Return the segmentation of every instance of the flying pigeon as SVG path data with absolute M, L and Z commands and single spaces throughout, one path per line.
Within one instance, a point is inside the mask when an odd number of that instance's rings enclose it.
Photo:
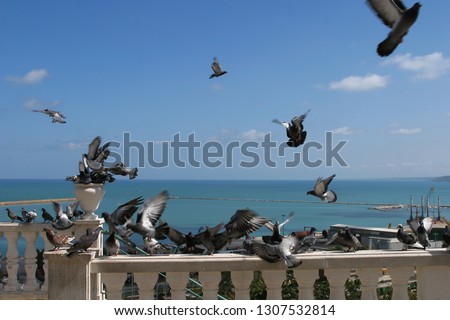
M 42 208 L 41 211 L 42 211 L 42 215 L 43 221 L 44 223 L 48 221 L 52 222 L 56 219 L 44 208 Z
M 22 217 L 18 216 L 12 212 L 9 208 L 6 208 L 6 211 L 8 216 L 11 220 L 11 224 L 12 223 L 16 220 L 23 222 L 25 220 Z
M 119 162 L 110 168 L 107 168 L 106 171 L 111 173 L 115 175 L 119 175 L 124 176 L 128 175 L 130 180 L 136 178 L 138 170 L 137 168 L 126 168 L 122 162 Z
M 329 203 L 335 202 L 337 200 L 337 196 L 335 192 L 332 190 L 328 190 L 329 185 L 336 175 L 334 173 L 333 175 L 323 180 L 321 176 L 317 179 L 313 190 L 307 192 L 307 195 L 311 195 L 315 196 L 319 198 L 323 201 L 325 201 Z
M 65 118 L 65 117 L 61 112 L 48 109 L 45 109 L 41 110 L 31 110 L 34 112 L 40 112 L 49 115 L 52 119 L 52 123 L 66 123 Z
M 251 247 L 257 256 L 268 262 L 273 263 L 284 260 L 286 267 L 291 269 L 300 266 L 302 263 L 302 261 L 293 255 L 296 251 L 299 243 L 297 238 L 292 236 L 288 236 L 283 238 L 281 242 L 277 244 L 272 244 L 264 243 L 263 241 L 253 240 L 251 244 Z
M 405 232 L 403 228 L 402 224 L 398 224 L 397 228 L 398 228 L 397 234 L 396 236 L 399 241 L 403 244 L 403 250 L 407 250 L 408 246 L 414 245 L 417 241 L 417 240 L 414 234 L 413 233 Z
M 36 211 L 34 210 L 29 211 L 25 210 L 22 206 L 21 211 L 22 217 L 24 222 L 27 223 L 32 223 L 36 219 L 37 215 Z
M 129 239 L 129 237 L 132 233 L 127 230 L 127 226 L 129 223 L 133 223 L 132 217 L 139 207 L 143 202 L 142 197 L 137 197 L 125 203 L 120 205 L 110 214 L 106 212 L 102 212 L 102 217 L 108 225 L 108 229 L 109 233 L 115 233 L 119 235 L 126 243 L 130 247 L 135 248 L 136 244 Z
M 156 231 L 156 224 L 163 213 L 165 209 L 168 198 L 169 195 L 167 191 L 163 191 L 153 198 L 149 198 L 145 201 L 143 205 L 139 210 L 137 214 L 136 223 L 131 222 L 126 225 L 126 229 L 139 234 L 143 237 L 144 243 L 144 247 L 154 248 L 158 239 L 156 239 L 157 232 Z
M 170 226 L 166 223 L 164 223 L 162 229 L 163 234 L 167 236 L 172 242 L 174 242 L 177 247 L 177 251 L 184 253 L 201 253 L 205 250 L 197 246 L 202 244 L 202 238 L 198 234 L 194 235 L 191 231 L 185 234 Z
M 280 230 L 282 230 L 283 226 L 289 222 L 295 213 L 291 212 L 290 212 L 285 220 L 281 223 L 277 220 L 274 224 L 270 221 L 264 224 L 269 230 L 272 230 L 272 235 L 270 236 L 262 236 L 262 240 L 267 243 L 280 243 L 284 237 L 280 234 Z
M 52 201 L 53 207 L 56 214 L 56 218 L 52 223 L 52 225 L 55 229 L 60 230 L 66 230 L 72 227 L 73 223 L 70 219 L 68 215 L 67 211 L 70 211 L 72 209 L 68 209 L 72 206 L 70 205 L 67 206 L 68 210 L 67 209 L 65 213 L 62 208 L 62 207 L 59 203 Z
M 67 251 L 67 257 L 71 257 L 72 255 L 81 251 L 85 251 L 93 245 L 97 239 L 103 227 L 99 226 L 93 232 L 89 227 L 86 231 L 86 234 L 82 235 L 77 242 L 74 243 Z
M 116 237 L 116 231 L 115 233 L 114 231 L 110 233 L 108 237 L 105 241 L 105 246 L 106 254 L 109 256 L 117 256 L 119 252 L 120 247 L 120 243 Z
M 62 247 L 66 246 L 70 246 L 74 243 L 71 242 L 75 239 L 75 237 L 71 237 L 61 234 L 59 234 L 46 227 L 42 230 L 46 233 L 46 237 L 48 240 L 54 247 L 51 251 L 58 250 Z
M 401 0 L 367 0 L 367 2 L 384 24 L 392 29 L 385 40 L 379 43 L 377 50 L 378 55 L 382 57 L 389 56 L 403 40 L 404 36 L 408 33 L 409 29 L 415 22 L 418 16 L 421 5 L 418 1 L 409 9 L 405 6 Z
M 443 241 L 444 245 L 448 246 L 446 247 L 450 246 L 450 229 L 448 225 L 446 225 L 444 229 L 443 236 Z
M 349 248 L 345 251 L 349 252 L 350 251 L 354 251 L 354 252 L 359 249 L 363 247 L 362 246 L 360 242 L 355 235 L 353 235 L 348 227 L 343 228 L 345 229 L 340 230 L 334 234 L 330 240 L 326 243 L 325 242 L 325 246 L 336 243 L 337 244 Z
M 304 143 L 308 132 L 304 130 L 303 122 L 310 110 L 307 111 L 307 112 L 299 116 L 292 118 L 290 123 L 288 122 L 283 122 L 277 119 L 273 119 L 272 122 L 282 125 L 286 130 L 286 134 L 289 139 L 286 144 L 290 147 L 298 147 Z
M 211 66 L 212 69 L 214 73 L 210 75 L 209 79 L 211 79 L 215 77 L 219 77 L 227 73 L 227 71 L 224 71 L 222 70 L 218 60 L 217 57 L 214 57 L 213 62 Z

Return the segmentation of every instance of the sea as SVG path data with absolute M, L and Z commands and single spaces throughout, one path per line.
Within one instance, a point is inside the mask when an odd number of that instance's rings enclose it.
M 141 195 L 144 199 L 152 198 L 162 191 L 167 190 L 170 195 L 166 208 L 161 218 L 174 228 L 185 233 L 191 231 L 195 233 L 203 226 L 212 226 L 222 222 L 226 223 L 238 209 L 251 208 L 260 215 L 275 221 L 283 221 L 292 211 L 293 217 L 284 227 L 282 231 L 286 234 L 314 226 L 320 231 L 329 229 L 331 225 L 338 224 L 369 227 L 386 227 L 390 225 L 395 228 L 399 223 L 405 224 L 410 215 L 410 200 L 415 205 L 420 205 L 422 199 L 428 199 L 431 206 L 436 206 L 438 199 L 442 207 L 440 213 L 445 217 L 448 213 L 450 202 L 450 182 L 440 181 L 430 178 L 374 179 L 355 179 L 349 180 L 335 178 L 328 187 L 337 194 L 337 202 L 327 203 L 305 193 L 313 188 L 315 180 L 145 180 L 136 178 L 132 180 L 120 179 L 105 185 L 105 196 L 96 212 L 100 217 L 102 212 L 112 213 L 118 206 Z M 0 202 L 28 200 L 74 198 L 74 187 L 72 182 L 61 180 L 0 179 Z M 36 210 L 38 214 L 37 223 L 42 222 L 41 208 L 46 208 L 50 213 L 55 214 L 51 203 L 8 206 L 15 214 L 20 214 L 21 206 L 28 210 Z M 404 208 L 381 211 L 374 208 L 388 205 L 404 205 Z M 0 206 L 0 222 L 9 222 L 5 206 Z M 6 240 L 0 236 L 0 252 L 5 257 Z M 437 216 L 437 209 L 433 207 L 423 213 L 431 216 Z M 264 228 L 257 231 L 256 235 L 267 234 L 269 230 Z M 39 237 L 37 247 L 43 243 Z

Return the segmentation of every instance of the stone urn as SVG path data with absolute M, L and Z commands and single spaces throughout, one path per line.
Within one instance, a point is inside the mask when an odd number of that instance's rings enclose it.
M 94 220 L 99 218 L 94 212 L 98 208 L 105 193 L 104 184 L 96 184 L 92 183 L 90 184 L 74 183 L 74 193 L 77 200 L 81 209 L 85 212 L 82 217 L 83 220 Z

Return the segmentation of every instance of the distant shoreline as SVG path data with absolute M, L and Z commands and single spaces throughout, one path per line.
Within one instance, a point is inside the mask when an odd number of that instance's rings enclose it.
M 0 201 L 0 206 L 8 206 L 23 205 L 40 203 L 61 202 L 72 202 L 76 201 L 76 198 L 59 198 L 57 199 L 46 199 L 28 200 L 8 201 Z

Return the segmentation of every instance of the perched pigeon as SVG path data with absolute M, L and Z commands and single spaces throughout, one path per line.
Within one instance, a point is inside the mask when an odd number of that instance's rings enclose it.
M 293 212 L 290 212 L 285 220 L 281 223 L 277 220 L 274 224 L 270 221 L 264 224 L 269 230 L 272 230 L 272 235 L 270 236 L 262 236 L 262 240 L 267 243 L 279 243 L 282 241 L 283 237 L 280 232 L 285 224 L 286 224 L 290 221 L 294 214 Z
M 307 112 L 299 116 L 292 118 L 290 123 L 288 122 L 282 122 L 277 119 L 272 120 L 272 122 L 282 125 L 286 130 L 286 134 L 289 139 L 286 144 L 290 147 L 298 147 L 304 143 L 308 132 L 304 130 L 303 122 L 310 110 L 307 111 Z
M 306 252 L 304 251 L 310 252 L 311 248 L 315 245 L 317 239 L 315 236 L 316 227 L 312 227 L 309 231 L 307 236 L 300 240 L 297 252 L 301 253 Z
M 443 236 L 443 241 L 444 245 L 448 247 L 449 245 L 450 247 L 450 229 L 448 225 L 446 225 L 444 229 Z
M 331 182 L 336 175 L 334 173 L 333 175 L 323 180 L 321 176 L 317 179 L 313 190 L 307 192 L 307 195 L 312 195 L 318 197 L 323 201 L 325 201 L 329 203 L 335 202 L 337 200 L 337 196 L 335 192 L 332 190 L 328 190 L 328 187 Z
M 417 241 L 417 240 L 414 234 L 413 233 L 405 232 L 403 228 L 402 224 L 398 224 L 398 229 L 396 237 L 402 244 L 403 242 L 403 250 L 407 250 L 408 246 L 414 245 Z
M 133 179 L 136 178 L 138 170 L 137 168 L 126 168 L 122 162 L 119 162 L 110 168 L 107 168 L 106 171 L 111 173 L 115 175 L 119 175 L 124 176 L 128 175 L 129 179 Z
M 210 75 L 209 79 L 211 79 L 215 77 L 219 77 L 227 73 L 227 71 L 224 71 L 222 70 L 218 60 L 217 57 L 214 57 L 213 62 L 211 67 L 214 73 Z
M 71 242 L 75 239 L 75 237 L 71 237 L 61 234 L 59 234 L 55 232 L 50 229 L 45 227 L 43 230 L 46 234 L 46 237 L 48 240 L 54 247 L 51 251 L 58 250 L 62 247 L 66 246 L 70 246 L 74 243 Z
M 34 210 L 29 211 L 25 210 L 22 206 L 21 210 L 22 218 L 23 218 L 23 222 L 28 223 L 32 223 L 36 219 L 37 215 L 36 211 Z
M 300 266 L 302 263 L 302 261 L 293 255 L 298 247 L 298 240 L 296 237 L 288 236 L 283 238 L 281 242 L 277 244 L 270 244 L 255 240 L 251 243 L 251 247 L 257 256 L 268 262 L 273 263 L 284 260 L 285 264 L 287 268 L 294 268 Z
M 52 222 L 56 219 L 44 208 L 42 208 L 41 211 L 42 211 L 42 215 L 43 221 L 44 223 L 48 221 L 51 222 Z
M 161 191 L 156 197 L 147 199 L 139 210 L 137 214 L 136 223 L 131 222 L 126 225 L 126 229 L 139 234 L 143 237 L 144 242 L 144 246 L 146 246 L 153 249 L 156 246 L 155 242 L 158 242 L 156 238 L 156 225 L 159 219 L 164 212 L 169 195 L 167 191 Z
M 63 211 L 62 207 L 59 203 L 52 201 L 53 207 L 56 214 L 56 218 L 52 223 L 52 225 L 55 229 L 60 230 L 66 230 L 73 226 L 73 222 L 70 219 L 67 213 Z M 67 206 L 70 207 L 70 206 L 71 205 Z
M 429 241 L 428 235 L 431 231 L 431 230 L 433 223 L 433 219 L 430 217 L 429 217 L 422 219 L 418 219 L 408 220 L 408 223 L 411 229 L 414 233 L 417 239 L 417 240 L 422 246 L 424 250 L 428 247 L 430 246 Z
M 22 217 L 18 216 L 12 212 L 9 208 L 6 208 L 6 211 L 8 216 L 11 220 L 11 224 L 12 223 L 16 220 L 23 222 L 25 220 Z
M 103 227 L 99 226 L 93 232 L 89 227 L 86 231 L 86 234 L 82 235 L 77 242 L 74 243 L 67 251 L 67 257 L 71 257 L 72 255 L 81 251 L 85 251 L 93 245 L 97 239 Z
M 117 256 L 119 252 L 120 247 L 120 243 L 117 239 L 116 236 L 116 232 L 112 231 L 114 232 L 111 232 L 107 239 L 105 241 L 105 246 L 106 254 L 109 256 Z
M 418 16 L 421 5 L 418 1 L 409 9 L 405 6 L 401 0 L 367 0 L 367 2 L 371 8 L 375 11 L 376 15 L 381 19 L 383 23 L 391 29 L 387 37 L 384 41 L 380 42 L 377 48 L 377 53 L 382 57 L 389 56 L 403 40 L 404 36 L 408 33 L 409 29 L 415 22 Z
M 129 237 L 132 233 L 127 230 L 127 226 L 129 223 L 133 223 L 132 217 L 139 207 L 143 202 L 142 197 L 137 197 L 125 203 L 120 205 L 110 214 L 106 212 L 102 212 L 102 217 L 105 221 L 108 226 L 109 233 L 115 233 L 119 235 L 126 243 L 130 247 L 135 248 L 136 244 L 129 239 Z
M 31 110 L 34 112 L 40 112 L 49 115 L 52 119 L 52 123 L 66 123 L 65 118 L 65 117 L 61 112 L 48 109 L 45 109 L 41 110 Z
M 360 242 L 355 235 L 353 235 L 348 227 L 346 227 L 342 230 L 340 230 L 332 236 L 332 237 L 326 244 L 325 242 L 325 246 L 336 243 L 337 244 L 348 248 L 347 251 L 354 251 L 354 252 L 361 248 L 362 248 L 362 246 Z

